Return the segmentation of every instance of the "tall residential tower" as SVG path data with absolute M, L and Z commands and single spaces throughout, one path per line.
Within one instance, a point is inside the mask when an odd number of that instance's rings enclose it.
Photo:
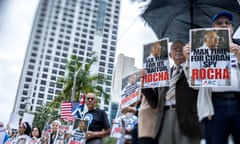
M 95 74 L 102 74 L 107 75 L 108 83 L 104 84 L 99 82 L 97 84 L 102 86 L 107 93 L 111 93 L 112 78 L 116 47 L 117 40 L 118 24 L 120 9 L 120 0 L 40 0 L 36 13 L 29 41 L 23 66 L 16 96 L 13 112 L 22 114 L 26 108 L 31 111 L 38 111 L 42 105 L 47 104 L 52 101 L 55 96 L 62 90 L 63 86 L 61 85 L 56 85 L 57 79 L 66 75 L 68 71 L 65 71 L 65 60 L 70 58 L 73 53 L 78 56 L 80 62 L 85 63 L 90 57 L 93 52 L 98 58 L 97 62 L 93 67 L 91 72 Z M 101 107 L 108 111 L 108 107 L 101 98 Z

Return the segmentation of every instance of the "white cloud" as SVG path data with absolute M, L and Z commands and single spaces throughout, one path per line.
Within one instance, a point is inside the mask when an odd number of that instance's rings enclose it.
M 139 16 L 140 12 L 137 6 L 132 4 L 127 0 L 123 0 L 125 1 L 121 1 L 122 3 L 120 19 L 119 28 L 119 33 L 117 49 L 117 56 L 121 53 L 126 55 L 127 56 L 135 58 L 135 63 L 138 68 L 142 68 L 142 59 L 143 45 L 150 42 L 157 40 L 157 38 L 154 34 L 152 30 L 145 24 L 143 19 Z
M 0 70 L 1 68 L 0 77 L 0 110 L 1 116 L 0 120 L 7 124 L 11 111 L 12 111 L 18 84 L 23 63 L 26 49 L 36 8 L 39 0 L 6 0 L 4 10 L 0 10 L 3 13 L 1 13 L 0 42 L 1 43 L 0 48 L 1 51 L 0 56 Z M 132 5 L 128 0 L 121 0 L 122 4 L 121 8 L 121 12 L 119 26 L 119 37 L 116 56 L 121 53 L 136 59 L 135 63 L 137 67 L 141 67 L 142 48 L 143 44 L 148 43 L 156 39 L 153 33 L 149 28 L 145 26 L 142 20 L 139 16 L 139 11 L 136 5 Z
M 25 53 L 27 46 L 29 36 L 31 29 L 31 27 L 37 4 L 38 4 L 38 0 L 20 0 L 22 1 L 14 0 L 5 0 L 4 6 L 4 11 L 1 11 L 2 13 L 0 32 L 0 44 L 1 42 L 0 49 L 1 49 L 0 58 L 1 63 L 0 64 L 0 109 L 1 117 L 0 121 L 2 121 L 6 124 L 8 121 L 13 108 L 15 97 L 17 91 L 17 87 L 20 76 L 21 71 Z

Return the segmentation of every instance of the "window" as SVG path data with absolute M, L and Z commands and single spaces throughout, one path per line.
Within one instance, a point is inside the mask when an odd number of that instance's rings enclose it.
M 47 98 L 48 100 L 52 100 L 53 98 L 53 96 L 52 95 L 48 95 Z
M 29 85 L 28 84 L 24 84 L 24 88 L 28 89 L 29 87 Z
M 48 93 L 52 93 L 53 94 L 54 93 L 54 89 L 50 88 L 49 87 Z
M 108 74 L 112 74 L 112 70 L 110 69 L 108 69 Z
M 53 53 L 52 52 L 52 50 L 48 49 L 47 52 L 49 54 Z
M 56 63 L 54 63 L 53 66 L 54 68 L 58 68 L 58 64 Z
M 61 89 L 63 86 L 62 84 L 57 84 L 56 87 Z
M 109 93 L 111 92 L 111 89 L 110 88 L 106 88 L 106 92 Z
M 42 85 L 46 85 L 46 81 L 45 80 L 41 80 L 40 84 Z
M 43 98 L 44 97 L 43 93 L 39 93 L 38 96 L 38 98 Z
M 57 58 L 56 56 L 54 59 L 55 62 L 58 62 L 59 60 L 58 56 Z
M 43 101 L 41 100 L 37 100 L 37 104 L 40 105 L 42 105 Z
M 28 95 L 28 92 L 25 90 L 21 93 L 26 96 Z
M 30 76 L 34 75 L 33 74 L 33 72 L 31 71 L 27 71 L 27 75 Z
M 46 91 L 45 90 L 45 87 L 41 86 L 40 86 L 39 90 L 42 92 Z
M 59 75 L 64 76 L 65 74 L 65 72 L 63 71 L 59 71 Z
M 105 66 L 105 62 L 101 62 L 99 63 L 101 67 L 102 65 L 104 67 Z
M 102 54 L 106 55 L 107 54 L 106 51 L 102 50 L 101 53 Z
M 49 61 L 45 61 L 45 65 L 48 66 L 50 65 L 50 62 Z
M 43 70 L 44 72 L 48 72 L 48 68 L 45 67 Z
M 56 76 L 51 76 L 51 80 L 56 80 Z
M 114 62 L 114 58 L 109 58 L 110 63 L 111 62 Z
M 104 68 L 100 67 L 99 66 L 99 71 L 102 72 L 106 71 L 105 70 Z
M 46 79 L 47 78 L 47 74 L 42 74 L 42 78 Z
M 32 82 L 32 79 L 28 77 L 26 77 L 25 81 L 28 82 Z
M 113 64 L 109 63 L 108 66 L 109 68 L 113 68 Z
M 100 59 L 102 60 L 106 60 L 106 57 L 105 56 L 101 56 Z
M 49 85 L 51 87 L 55 87 L 55 83 L 54 82 L 50 82 Z
M 53 69 L 52 72 L 53 74 L 57 74 L 57 70 Z
M 20 104 L 20 108 L 19 106 L 20 109 L 25 109 L 25 104 Z

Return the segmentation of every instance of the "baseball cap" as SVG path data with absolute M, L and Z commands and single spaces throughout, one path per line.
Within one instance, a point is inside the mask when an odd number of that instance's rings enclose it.
M 213 16 L 211 22 L 212 20 L 212 23 L 220 17 L 224 16 L 228 18 L 229 20 L 233 21 L 233 15 L 229 12 L 223 11 L 221 12 L 220 12 Z

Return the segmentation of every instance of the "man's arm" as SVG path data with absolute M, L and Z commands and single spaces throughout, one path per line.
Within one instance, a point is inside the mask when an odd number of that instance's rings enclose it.
M 110 135 L 111 129 L 109 128 L 105 128 L 101 131 L 94 131 L 96 132 L 92 131 L 87 131 L 86 136 L 87 139 L 96 138 L 96 137 L 101 138 L 105 137 L 109 135 Z

